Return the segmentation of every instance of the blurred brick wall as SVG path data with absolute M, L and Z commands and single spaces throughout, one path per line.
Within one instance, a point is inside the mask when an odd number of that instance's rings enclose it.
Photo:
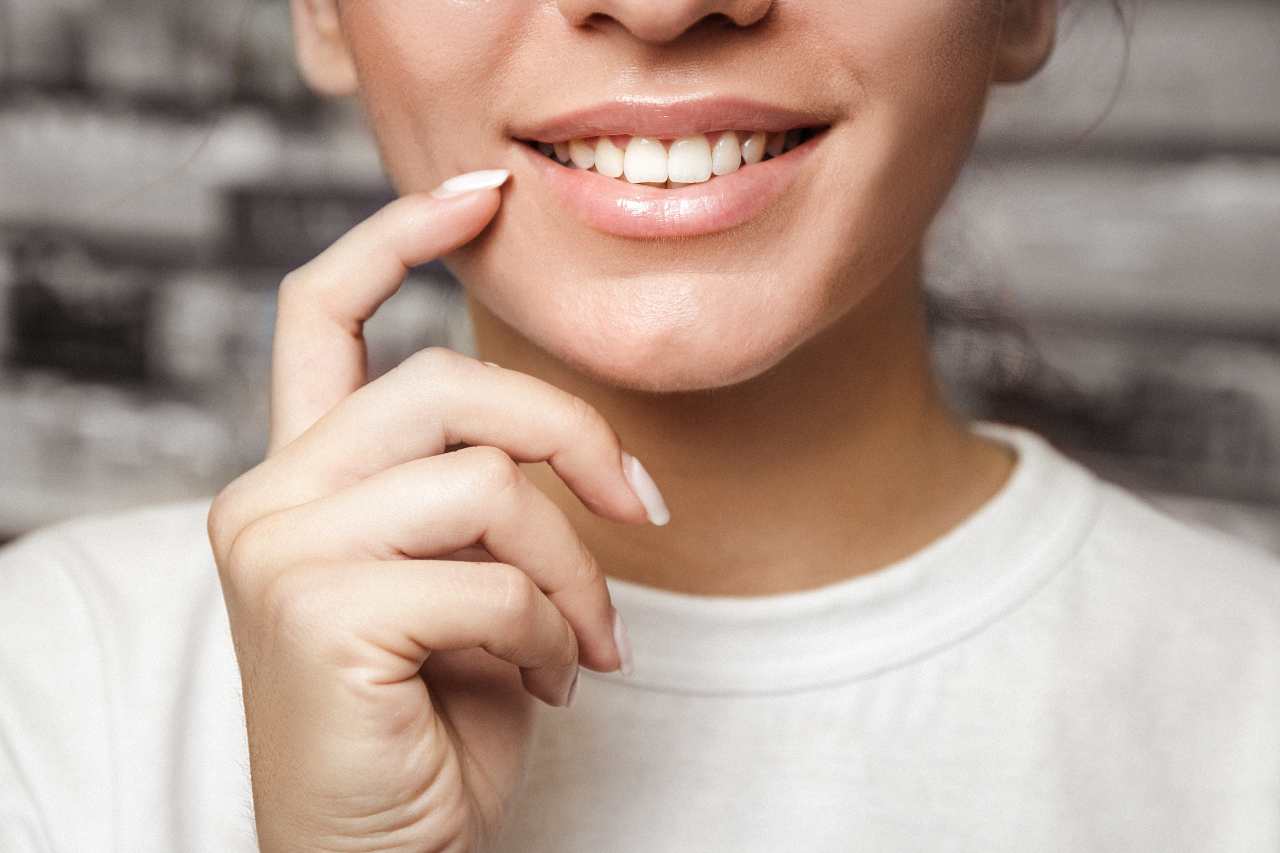
M 265 378 L 278 279 L 390 197 L 370 140 L 352 104 L 320 104 L 303 91 L 291 63 L 286 3 L 274 0 L 198 4 L 164 0 L 0 0 L 0 465 L 0 538 L 80 512 L 211 493 L 261 457 L 265 435 Z M 1280 550 L 1280 17 L 1276 0 L 1147 0 L 1134 26 L 1127 77 L 1110 113 L 1082 140 L 1110 102 L 1124 57 L 1122 31 L 1101 0 L 1071 0 L 1053 63 L 1036 81 L 995 91 L 979 148 L 932 235 L 929 258 L 938 362 L 953 398 L 973 414 L 1030 424 L 1078 459 L 1175 511 Z M 431 343 L 470 351 L 470 330 L 456 285 L 435 265 L 421 269 L 369 326 L 374 372 Z

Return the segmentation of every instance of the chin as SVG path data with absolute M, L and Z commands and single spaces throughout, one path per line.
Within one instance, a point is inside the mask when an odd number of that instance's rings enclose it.
M 473 298 L 492 314 L 551 357 L 594 382 L 640 393 L 671 393 L 703 391 L 745 383 L 775 366 L 814 332 L 821 320 L 815 306 L 822 303 L 781 280 L 760 279 L 747 288 L 739 276 L 682 273 L 573 280 L 553 275 L 526 289 L 509 277 L 487 278 L 506 283 L 504 287 L 469 288 Z

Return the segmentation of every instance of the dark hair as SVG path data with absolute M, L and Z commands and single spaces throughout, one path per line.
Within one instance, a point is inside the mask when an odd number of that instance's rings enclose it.
M 1073 141 L 1072 147 L 1077 146 L 1085 141 L 1110 115 L 1121 95 L 1127 78 L 1130 63 L 1132 38 L 1138 7 L 1140 0 L 1105 0 L 1120 28 L 1123 39 L 1122 55 L 1119 74 L 1107 101 L 1098 115 Z M 1075 6 L 1074 0 L 1064 0 L 1063 9 L 1069 9 Z
M 975 336 L 986 338 L 986 344 L 977 344 L 976 349 L 1004 350 L 1004 358 L 994 358 L 995 369 L 984 371 L 977 387 L 965 387 L 973 377 L 951 376 L 953 383 L 948 389 L 962 409 L 977 405 L 980 410 L 968 412 L 975 416 L 1014 419 L 1009 413 L 1000 411 L 1000 400 L 1034 396 L 1038 391 L 1037 382 L 1052 386 L 1059 394 L 1074 398 L 1081 396 L 1069 377 L 1055 372 L 1033 337 L 1023 316 L 994 290 L 989 282 L 975 281 L 960 294 L 942 295 L 926 275 L 924 290 L 926 320 L 936 357 L 943 348 L 954 355 L 958 345 L 960 361 L 967 361 Z M 1059 149 L 1059 153 L 1068 154 L 1083 145 L 1111 114 L 1123 91 L 1130 66 L 1132 37 L 1141 0 L 1101 0 L 1121 30 L 1122 44 L 1119 70 L 1110 94 L 1092 121 Z M 1061 10 L 1069 30 L 1071 14 L 1084 14 L 1087 8 L 1098 9 L 1098 0 L 1062 0 Z M 999 363 L 1005 359 L 1014 362 L 1017 367 L 1007 368 Z M 975 393 L 988 399 L 971 399 Z M 941 372 L 944 386 L 949 384 Z

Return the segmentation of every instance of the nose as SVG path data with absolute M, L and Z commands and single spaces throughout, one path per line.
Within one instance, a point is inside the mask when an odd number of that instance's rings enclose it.
M 768 12 L 775 0 L 558 0 L 559 9 L 568 22 L 575 26 L 587 25 L 595 19 L 612 20 L 640 40 L 652 43 L 668 42 L 677 38 L 701 21 L 712 15 L 721 15 L 741 27 L 751 26 L 761 20 Z

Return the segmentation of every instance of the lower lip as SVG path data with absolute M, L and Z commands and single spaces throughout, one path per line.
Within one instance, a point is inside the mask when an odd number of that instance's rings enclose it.
M 527 154 L 537 172 L 564 207 L 590 227 L 612 235 L 631 238 L 689 237 L 716 233 L 741 225 L 760 214 L 792 185 L 802 164 L 827 134 L 823 133 L 778 157 L 745 166 L 732 173 L 675 190 L 632 184 L 594 172 L 565 166 L 521 142 L 515 144 Z

